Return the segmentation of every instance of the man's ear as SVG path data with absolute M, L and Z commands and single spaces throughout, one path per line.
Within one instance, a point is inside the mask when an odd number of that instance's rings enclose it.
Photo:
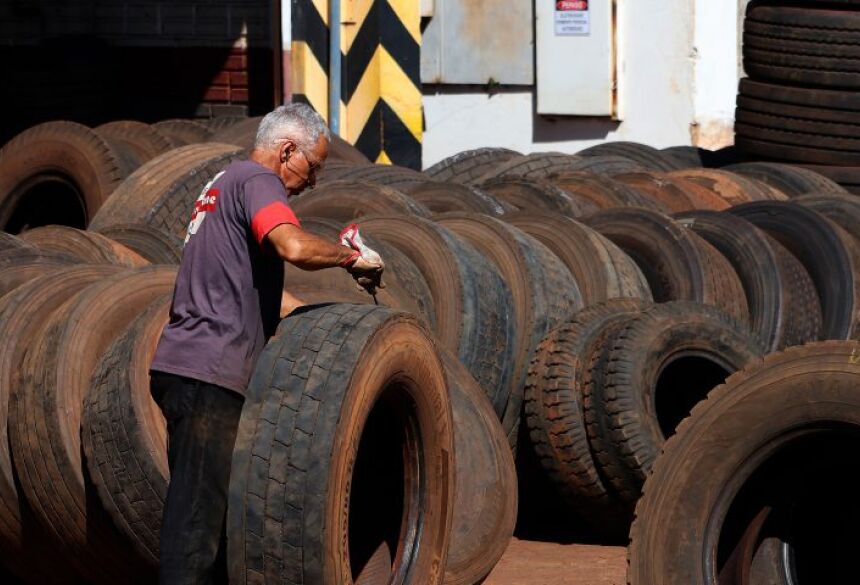
M 288 155 L 290 155 L 298 149 L 296 143 L 291 140 L 285 140 L 284 144 L 284 148 L 281 150 L 280 154 L 282 162 L 286 162 Z

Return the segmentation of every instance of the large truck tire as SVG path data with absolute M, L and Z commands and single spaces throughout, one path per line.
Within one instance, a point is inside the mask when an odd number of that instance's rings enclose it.
M 665 445 L 638 503 L 629 546 L 628 581 L 631 585 L 701 585 L 714 582 L 716 574 L 726 582 L 743 583 L 741 575 L 758 575 L 757 583 L 803 582 L 850 583 L 857 568 L 849 552 L 855 549 L 857 508 L 854 492 L 844 478 L 856 476 L 857 431 L 860 427 L 860 395 L 856 391 L 860 378 L 860 345 L 842 340 L 796 347 L 768 356 L 729 378 L 725 384 L 710 393 Z
M 481 385 L 494 405 L 501 402 L 500 394 L 508 390 L 512 374 L 514 326 L 511 291 L 493 264 L 470 244 L 446 228 L 428 220 L 411 216 L 388 216 L 365 220 L 361 227 L 368 235 L 391 245 L 406 255 L 415 265 L 423 276 L 431 292 L 435 314 L 436 336 L 440 343 L 454 352 Z
M 504 220 L 535 238 L 551 250 L 565 265 L 574 277 L 581 292 L 585 307 L 612 298 L 636 298 L 650 301 L 652 297 L 646 278 L 634 261 L 611 241 L 585 225 L 570 218 L 547 214 L 527 213 L 505 215 Z
M 81 442 L 88 472 L 96 488 L 100 502 L 123 536 L 123 544 L 133 549 L 143 563 L 153 572 L 157 571 L 159 556 L 159 541 L 163 510 L 169 479 L 167 456 L 167 429 L 162 413 L 150 394 L 149 369 L 160 334 L 168 319 L 170 296 L 168 291 L 153 299 L 138 298 L 134 308 L 145 308 L 103 353 L 100 363 L 93 371 L 84 400 L 81 427 Z
M 205 143 L 182 147 L 153 159 L 134 172 L 116 191 L 90 224 L 89 229 L 100 232 L 113 225 L 142 223 L 171 235 L 180 241 L 184 241 L 194 203 L 207 183 L 232 162 L 241 158 L 242 151 L 235 146 L 215 143 Z
M 84 228 L 111 194 L 127 175 L 116 150 L 105 140 L 92 130 L 75 122 L 55 121 L 37 125 L 17 135 L 0 149 L 0 228 L 15 233 L 29 227 L 52 224 L 60 224 Z
M 309 216 L 326 218 L 346 223 L 357 220 L 366 215 L 386 215 L 391 214 L 414 215 L 421 217 L 430 217 L 430 211 L 408 196 L 395 189 L 381 185 L 349 180 L 338 180 L 327 182 L 312 190 L 290 199 L 290 206 L 299 218 Z
M 816 172 L 796 166 L 777 163 L 759 162 L 747 162 L 727 166 L 723 170 L 750 177 L 765 183 L 782 192 L 789 198 L 807 194 L 820 194 L 831 193 L 846 194 L 845 189 L 835 182 Z
M 744 219 L 770 234 L 800 261 L 809 273 L 816 288 L 822 311 L 822 339 L 857 339 L 860 334 L 860 243 L 839 226 L 822 215 L 808 208 L 788 202 L 771 201 L 750 203 L 734 207 L 728 212 Z
M 629 504 L 635 503 L 645 480 L 666 439 L 672 435 L 680 422 L 689 415 L 691 409 L 731 374 L 741 369 L 764 353 L 762 346 L 744 327 L 716 308 L 689 302 L 674 302 L 656 305 L 628 318 L 604 343 L 594 345 L 585 374 L 584 391 L 585 416 L 589 442 L 604 475 L 618 497 Z
M 451 409 L 443 366 L 429 334 L 409 315 L 371 306 L 335 305 L 301 308 L 285 320 L 260 357 L 249 387 L 234 449 L 227 523 L 230 583 L 388 583 L 394 578 L 410 584 L 441 585 L 444 579 L 454 500 L 454 435 Z
M 630 206 L 641 207 L 663 212 L 667 211 L 666 206 L 654 200 L 644 192 L 613 178 L 590 171 L 564 172 L 552 178 L 552 182 L 572 196 L 585 199 L 592 203 L 592 209 L 583 209 L 583 216 L 602 209 Z M 590 157 L 591 161 L 597 157 Z
M 31 248 L 0 251 L 0 298 L 25 282 L 54 271 L 61 267 L 76 264 L 75 260 L 66 256 Z
M 447 214 L 436 218 L 439 223 L 470 243 L 486 258 L 492 262 L 511 291 L 514 320 L 513 360 L 510 384 L 493 404 L 507 434 L 512 448 L 516 448 L 524 390 L 529 364 L 538 345 L 545 335 L 570 315 L 584 306 L 582 295 L 573 276 L 563 263 L 546 246 L 517 228 L 491 217 L 474 214 Z
M 685 179 L 703 186 L 717 194 L 727 202 L 729 206 L 761 200 L 784 200 L 788 197 L 782 192 L 770 186 L 755 179 L 724 170 L 714 169 L 687 169 L 673 172 L 667 176 Z
M 127 120 L 105 123 L 93 129 L 109 141 L 121 143 L 124 147 L 130 149 L 142 164 L 166 152 L 179 145 L 150 125 L 136 121 Z
M 578 217 L 590 213 L 594 207 L 592 203 L 575 193 L 571 194 L 551 181 L 539 179 L 530 179 L 518 177 L 498 177 L 479 183 L 478 188 L 511 207 L 517 210 L 529 212 L 534 211 L 550 212 L 573 217 Z
M 663 172 L 678 170 L 683 167 L 671 156 L 651 146 L 639 143 L 618 141 L 620 142 L 607 142 L 587 148 L 578 152 L 578 156 L 586 157 L 603 156 L 616 156 L 629 159 L 652 171 Z
M 178 264 L 181 259 L 182 241 L 173 235 L 156 229 L 144 224 L 114 224 L 100 230 L 98 233 L 110 239 L 123 245 L 138 254 L 152 264 Z
M 749 323 L 749 310 L 740 280 L 728 261 L 711 245 L 694 233 L 684 229 L 667 216 L 645 209 L 608 209 L 585 219 L 585 223 L 613 242 L 631 257 L 643 272 L 656 302 L 665 302 L 671 300 L 689 300 L 717 306 L 739 321 Z
M 456 211 L 482 213 L 495 216 L 501 216 L 516 209 L 512 206 L 503 202 L 482 189 L 458 183 L 428 181 L 410 186 L 405 191 L 411 198 L 425 207 L 432 213 L 443 213 Z
M 694 211 L 676 215 L 675 219 L 681 225 L 692 230 L 711 244 L 729 261 L 741 280 L 749 306 L 751 328 L 770 352 L 789 346 L 798 345 L 819 339 L 821 328 L 821 307 L 814 284 L 806 268 L 774 238 L 740 217 L 711 211 Z
M 82 263 L 99 264 L 110 264 L 129 267 L 140 267 L 149 263 L 146 259 L 124 245 L 105 236 L 91 231 L 86 231 L 64 226 L 46 226 L 29 230 L 21 235 L 20 239 L 38 249 L 66 256 Z
M 442 350 L 442 359 L 448 382 L 453 418 L 456 469 L 452 527 L 445 572 L 444 585 L 471 585 L 481 582 L 490 572 L 502 556 L 513 534 L 517 516 L 517 479 L 513 456 L 506 436 L 491 405 L 476 381 L 451 352 Z
M 487 147 L 477 149 L 464 151 L 453 155 L 427 168 L 424 173 L 436 181 L 450 181 L 465 184 L 470 184 L 474 182 L 498 165 L 522 154 L 505 148 Z
M 165 136 L 177 147 L 209 141 L 214 131 L 201 121 L 190 119 L 169 119 L 153 123 L 152 127 L 164 136 Z
M 574 513 L 585 519 L 594 530 L 612 539 L 622 539 L 626 536 L 632 517 L 632 510 L 612 493 L 597 464 L 588 441 L 585 421 L 583 385 L 592 347 L 607 327 L 616 325 L 647 307 L 647 303 L 631 299 L 618 299 L 590 306 L 576 313 L 565 323 L 551 332 L 541 343 L 531 364 L 525 392 L 526 422 L 531 442 L 542 467 Z

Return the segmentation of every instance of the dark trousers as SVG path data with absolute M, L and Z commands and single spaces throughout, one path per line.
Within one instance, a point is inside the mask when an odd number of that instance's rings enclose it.
M 196 585 L 227 582 L 226 565 L 225 520 L 232 454 L 243 401 L 239 394 L 215 385 L 175 375 L 152 371 L 151 376 L 151 393 L 166 418 L 168 431 L 168 462 L 171 476 L 166 499 L 161 528 L 159 579 L 161 585 Z

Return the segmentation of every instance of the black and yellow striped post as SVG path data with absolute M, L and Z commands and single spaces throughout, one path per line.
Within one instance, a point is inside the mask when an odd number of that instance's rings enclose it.
M 328 28 L 329 0 L 292 0 L 291 7 L 292 12 L 291 79 L 293 101 L 308 103 L 328 121 L 328 96 L 329 32 Z
M 320 24 L 325 25 L 329 1 L 340 1 L 342 66 L 341 73 L 340 134 L 373 161 L 421 169 L 422 115 L 422 97 L 420 81 L 420 23 L 419 0 L 293 0 L 293 80 L 294 99 L 306 100 L 325 116 L 328 116 L 327 36 L 320 39 Z

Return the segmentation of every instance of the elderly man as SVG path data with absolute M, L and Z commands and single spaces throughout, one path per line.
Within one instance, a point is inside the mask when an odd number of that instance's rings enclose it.
M 168 455 L 171 478 L 164 510 L 161 538 L 160 579 L 161 584 L 196 584 L 227 581 L 224 554 L 224 525 L 232 452 L 245 391 L 258 355 L 278 324 L 283 287 L 283 260 L 308 270 L 342 266 L 369 291 L 379 284 L 383 266 L 376 254 L 368 254 L 304 233 L 287 200 L 315 182 L 315 175 L 327 157 L 330 134 L 321 116 L 303 104 L 291 104 L 276 109 L 262 119 L 250 160 L 236 161 L 217 174 L 204 189 L 194 207 L 175 287 L 169 322 L 160 339 L 151 369 L 151 392 L 167 419 L 169 439 Z

